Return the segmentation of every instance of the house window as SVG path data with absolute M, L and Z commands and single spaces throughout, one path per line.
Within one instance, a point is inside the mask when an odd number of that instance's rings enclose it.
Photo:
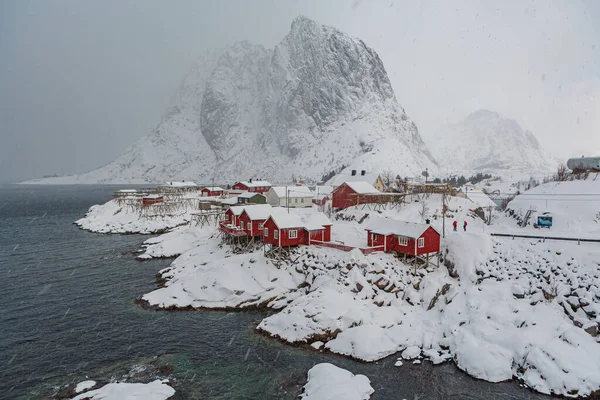
M 278 230 L 274 230 L 274 236 L 272 236 L 276 239 L 278 239 Z
M 400 237 L 400 245 L 402 246 L 406 246 L 408 245 L 408 241 L 407 237 Z
M 264 236 L 267 237 L 268 237 L 268 228 L 265 228 L 264 231 Z
M 376 234 L 372 233 L 371 236 L 371 238 L 372 242 L 376 242 Z
M 260 229 L 258 230 L 263 230 L 264 228 L 264 223 L 260 223 L 258 228 Z
M 419 238 L 418 241 L 418 246 L 419 248 L 423 248 L 424 246 L 424 238 Z
M 243 221 L 241 223 L 241 229 L 244 230 L 245 229 L 245 225 Z
M 289 237 L 290 239 L 294 239 L 297 238 L 297 230 L 290 230 L 289 233 Z

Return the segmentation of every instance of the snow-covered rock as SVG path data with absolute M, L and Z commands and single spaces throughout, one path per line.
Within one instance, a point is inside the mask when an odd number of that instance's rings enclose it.
M 96 400 L 120 400 L 124 399 L 135 400 L 166 400 L 175 394 L 175 390 L 167 384 L 168 381 L 156 380 L 147 384 L 139 383 L 110 383 L 98 389 L 82 393 L 71 400 L 81 400 L 85 399 Z
M 96 382 L 92 380 L 87 380 L 81 382 L 76 385 L 75 390 L 76 393 L 80 393 L 83 391 L 88 390 L 92 388 L 96 385 Z
M 271 50 L 244 41 L 218 52 L 209 52 L 199 59 L 186 78 L 172 105 L 155 128 L 114 161 L 98 169 L 81 175 L 37 180 L 36 183 L 139 183 L 192 178 L 207 182 L 212 180 L 216 170 L 220 181 L 230 181 L 253 177 L 262 177 L 274 180 L 289 180 L 294 174 L 317 179 L 332 170 L 347 166 L 378 172 L 388 168 L 403 176 L 417 174 L 426 168 L 433 171 L 437 166 L 422 140 L 415 125 L 398 103 L 383 64 L 376 52 L 359 39 L 352 38 L 337 29 L 319 24 L 305 17 L 298 17 L 293 22 L 289 33 Z
M 515 174 L 520 175 L 552 172 L 556 167 L 556 160 L 541 148 L 535 136 L 529 131 L 522 129 L 517 122 L 492 111 L 484 110 L 478 110 L 469 115 L 462 121 L 456 124 L 444 126 L 427 138 L 427 143 L 440 165 L 442 171 L 449 171 L 455 173 L 469 174 L 479 172 L 497 175 Z
M 369 379 L 363 375 L 355 375 L 344 369 L 335 366 L 329 363 L 322 363 L 316 365 L 309 370 L 308 375 L 308 381 L 304 388 L 304 392 L 301 396 L 301 400 L 368 400 L 374 392 Z

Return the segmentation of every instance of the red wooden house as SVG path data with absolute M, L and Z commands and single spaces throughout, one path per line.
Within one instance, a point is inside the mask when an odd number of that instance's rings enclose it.
M 374 247 L 383 246 L 385 252 L 395 252 L 415 256 L 440 252 L 440 234 L 431 225 L 406 222 L 389 219 L 379 219 L 371 223 L 366 229 L 368 235 L 367 240 L 368 247 Z
M 346 182 L 337 187 L 332 193 L 332 207 L 335 209 L 347 208 L 353 206 L 370 203 L 377 199 L 377 196 L 383 194 L 374 187 L 370 183 L 362 181 L 356 182 Z
M 225 213 L 225 218 L 219 222 L 219 230 L 224 233 L 229 235 L 240 236 L 245 236 L 245 232 L 240 229 L 240 222 L 239 218 L 242 212 L 244 211 L 244 207 L 240 206 L 230 207 Z
M 245 206 L 239 217 L 239 228 L 245 232 L 247 236 L 256 237 L 263 237 L 263 232 L 264 224 L 271 214 L 274 209 L 268 204 L 261 204 L 257 205 L 251 205 Z
M 317 212 L 289 212 L 279 209 L 273 209 L 273 212 L 264 224 L 264 234 L 263 239 L 265 243 L 278 247 L 288 247 L 302 244 L 309 245 L 313 242 L 328 242 L 331 238 L 331 223 L 324 214 Z
M 248 181 L 241 181 L 236 183 L 232 186 L 232 190 L 239 190 L 258 193 L 266 193 L 273 186 L 268 181 L 264 181 L 260 180 L 256 181 L 250 180 Z
M 224 189 L 219 187 L 203 187 L 201 190 L 201 195 L 204 197 L 211 197 L 222 196 L 224 193 Z
M 163 196 L 159 195 L 147 195 L 142 198 L 142 202 L 143 206 L 147 206 L 155 204 L 162 203 L 163 201 Z

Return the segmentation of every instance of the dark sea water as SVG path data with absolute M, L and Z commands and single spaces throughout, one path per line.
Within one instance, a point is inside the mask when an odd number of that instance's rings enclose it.
M 118 379 L 135 364 L 146 365 L 153 357 L 162 356 L 174 369 L 165 371 L 176 381 L 176 388 L 183 398 L 204 399 L 296 399 L 305 380 L 308 369 L 319 362 L 328 362 L 369 377 L 376 391 L 371 399 L 502 399 L 545 398 L 512 382 L 493 384 L 471 378 L 451 364 L 436 366 L 427 363 L 394 367 L 395 357 L 372 364 L 358 363 L 342 357 L 289 346 L 254 333 L 253 328 L 266 314 L 262 312 L 161 312 L 145 310 L 134 304 L 135 299 L 156 288 L 155 273 L 169 264 L 169 259 L 141 263 L 134 260 L 134 253 L 146 237 L 138 235 L 102 235 L 81 231 L 72 222 L 83 216 L 90 206 L 109 200 L 116 187 L 102 186 L 30 186 L 0 185 L 0 399 L 49 398 L 55 386 L 78 382 L 87 378 L 102 380 Z

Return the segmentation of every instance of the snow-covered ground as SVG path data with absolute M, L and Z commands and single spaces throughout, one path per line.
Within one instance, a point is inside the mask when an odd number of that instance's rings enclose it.
M 370 380 L 364 375 L 354 375 L 349 371 L 335 366 L 329 363 L 322 363 L 316 365 L 308 371 L 308 381 L 304 388 L 304 392 L 301 397 L 302 400 L 368 400 L 374 391 L 370 384 Z
M 122 199 L 113 199 L 101 205 L 95 205 L 90 208 L 84 217 L 74 222 L 81 228 L 95 233 L 114 233 L 118 234 L 133 233 L 147 234 L 160 233 L 175 227 L 187 224 L 192 218 L 192 213 L 199 212 L 198 207 L 199 201 L 224 201 L 216 197 L 201 197 L 201 192 L 188 192 L 181 196 L 164 195 L 164 203 L 142 207 L 138 204 L 140 198 Z
M 182 226 L 144 243 L 145 251 L 141 258 L 180 256 L 161 273 L 165 286 L 143 296 L 143 300 L 152 307 L 170 309 L 181 308 L 235 309 L 265 307 L 277 311 L 259 323 L 257 330 L 287 342 L 303 344 L 366 361 L 374 361 L 396 354 L 399 368 L 405 359 L 417 364 L 425 359 L 435 363 L 452 361 L 471 376 L 493 382 L 517 378 L 532 388 L 543 393 L 571 396 L 584 396 L 600 389 L 600 282 L 600 248 L 595 244 L 491 237 L 489 232 L 516 227 L 516 220 L 497 212 L 490 227 L 474 213 L 476 205 L 468 199 L 450 197 L 447 202 L 448 208 L 440 268 L 434 265 L 416 270 L 391 254 L 377 253 L 366 256 L 359 251 L 345 252 L 330 248 L 300 247 L 278 255 L 264 255 L 261 247 L 239 254 L 220 242 L 214 225 L 202 227 Z M 366 246 L 365 225 L 377 218 L 389 218 L 411 222 L 429 219 L 433 227 L 442 233 L 441 196 L 408 196 L 408 203 L 397 209 L 375 210 L 361 206 L 333 214 L 332 240 L 356 247 Z M 568 207 L 563 203 L 554 214 L 582 222 L 594 207 Z M 540 186 L 551 194 L 563 189 L 562 183 Z M 594 223 L 579 223 L 581 231 L 593 234 Z M 581 191 L 594 192 L 596 183 L 590 181 Z M 451 223 L 458 221 L 459 231 L 453 233 Z M 462 231 L 462 221 L 468 221 L 467 232 Z M 105 223 L 114 217 L 106 214 Z
M 90 208 L 85 217 L 75 221 L 75 224 L 86 230 L 98 233 L 134 233 L 149 234 L 163 231 L 189 222 L 190 218 L 190 210 L 182 210 L 167 216 L 143 216 L 136 210 L 123 205 L 119 205 L 117 200 L 112 200 L 102 205 L 95 205 Z
M 85 392 L 73 398 L 72 400 L 81 400 L 85 399 L 98 400 L 121 400 L 125 399 L 132 400 L 166 400 L 175 394 L 175 390 L 170 386 L 166 380 L 156 380 L 147 384 L 139 383 L 110 383 L 98 389 Z M 80 385 L 86 383 L 91 381 L 81 382 Z M 86 391 L 87 388 L 81 389 Z
M 502 222 L 502 227 L 511 233 L 522 232 L 553 236 L 564 236 L 580 238 L 585 237 L 600 238 L 600 174 L 590 174 L 587 180 L 580 180 L 561 182 L 552 182 L 544 184 L 523 192 L 509 203 L 508 210 L 513 216 Z M 549 211 L 553 218 L 553 226 L 549 228 L 536 229 L 532 226 L 537 220 L 537 216 Z M 527 227 L 521 228 L 518 223 L 526 214 L 528 210 L 535 210 L 532 214 Z
M 238 308 L 264 306 L 281 311 L 264 319 L 258 326 L 259 330 L 288 342 L 311 344 L 315 347 L 367 361 L 373 361 L 398 353 L 401 359 L 417 362 L 423 358 L 438 363 L 451 360 L 472 376 L 494 382 L 510 379 L 515 376 L 532 388 L 541 392 L 567 395 L 584 395 L 600 388 L 600 346 L 592 335 L 600 322 L 598 318 L 600 249 L 589 245 L 494 239 L 481 231 L 478 221 L 472 218 L 467 232 L 447 232 L 443 245 L 448 249 L 447 258 L 453 278 L 446 267 L 419 269 L 415 277 L 412 265 L 406 265 L 390 254 L 377 253 L 365 256 L 357 250 L 347 253 L 332 249 L 302 246 L 292 252 L 290 258 L 268 258 L 260 251 L 242 254 L 233 254 L 208 234 L 209 229 L 190 228 L 166 234 L 173 239 L 188 232 L 193 237 L 207 239 L 181 240 L 191 247 L 162 272 L 167 285 L 142 297 L 148 304 L 161 308 Z M 404 220 L 419 220 L 420 203 L 413 203 L 404 209 L 367 213 L 382 217 L 402 216 Z M 455 199 L 453 208 L 456 218 L 470 218 L 466 199 Z M 153 251 L 154 256 L 171 253 L 177 240 L 163 240 Z M 345 219 L 354 213 L 362 218 L 366 210 L 345 210 Z M 346 221 L 333 225 L 339 229 L 356 222 Z M 431 195 L 431 206 L 438 201 Z

